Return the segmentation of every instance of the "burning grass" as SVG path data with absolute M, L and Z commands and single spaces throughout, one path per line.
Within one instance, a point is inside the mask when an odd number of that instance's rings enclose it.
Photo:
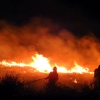
M 49 19 L 35 18 L 34 18 L 26 25 L 24 25 L 20 27 L 18 27 L 11 25 L 5 21 L 0 21 L 0 53 L 0 74 L 1 78 L 0 83 L 0 96 L 5 95 L 4 97 L 8 96 L 19 96 L 18 92 L 13 92 L 13 86 L 15 91 L 17 91 L 17 89 L 16 88 L 20 87 L 18 91 L 22 90 L 21 94 L 19 94 L 23 97 L 29 96 L 36 97 L 36 93 L 40 99 L 44 98 L 48 99 L 48 97 L 52 98 L 43 92 L 44 90 L 45 92 L 45 84 L 48 82 L 45 80 L 37 81 L 33 83 L 28 84 L 22 89 L 21 85 L 17 85 L 20 84 L 26 83 L 28 82 L 42 78 L 47 77 L 48 73 L 51 71 L 53 66 L 57 66 L 57 67 L 59 74 L 59 81 L 57 81 L 61 84 L 56 84 L 60 87 L 58 89 L 57 87 L 58 93 L 57 97 L 62 99 L 64 97 L 68 99 L 69 98 L 74 98 L 74 99 L 86 96 L 92 97 L 99 96 L 99 92 L 96 91 L 92 88 L 90 88 L 90 83 L 92 82 L 94 73 L 93 72 L 94 70 L 98 65 L 100 61 L 100 40 L 99 40 L 90 32 L 86 35 L 82 37 L 78 37 L 76 36 L 71 32 L 66 29 L 60 28 L 60 26 L 56 23 Z M 5 83 L 9 84 L 9 88 L 10 86 L 12 90 L 9 90 L 7 87 L 5 89 Z M 12 94 L 7 95 L 9 91 L 11 91 Z M 5 93 L 3 95 L 2 91 L 2 89 Z M 16 74 L 18 75 L 16 79 Z
M 93 74 L 93 72 L 91 72 L 90 73 L 89 68 L 85 67 L 87 68 L 85 68 L 79 65 L 74 61 L 74 63 L 73 68 L 67 69 L 68 65 L 67 67 L 65 66 L 59 66 L 55 63 L 56 64 L 51 64 L 48 58 L 47 58 L 40 54 L 36 53 L 35 55 L 31 57 L 33 61 L 31 61 L 28 63 L 22 62 L 24 63 L 20 62 L 10 61 L 6 61 L 4 60 L 0 62 L 0 66 L 1 65 L 9 67 L 16 67 L 14 66 L 19 67 L 27 67 L 31 68 L 29 67 L 34 68 L 35 71 L 37 71 L 45 73 L 47 72 L 47 73 L 51 71 L 52 71 L 53 66 L 57 66 L 57 71 L 61 73 L 81 73 L 79 74 L 86 73 Z

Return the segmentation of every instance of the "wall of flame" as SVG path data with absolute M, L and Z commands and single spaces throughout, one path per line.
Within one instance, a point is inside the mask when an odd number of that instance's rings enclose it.
M 14 66 L 14 64 L 20 66 L 29 66 L 34 67 L 38 70 L 43 72 L 45 70 L 51 71 L 53 66 L 55 66 L 59 67 L 58 70 L 60 72 L 74 72 L 76 69 L 76 72 L 93 72 L 95 68 L 97 68 L 99 64 L 100 60 L 100 45 L 99 43 L 100 41 L 91 33 L 82 37 L 78 37 L 66 29 L 61 29 L 59 25 L 56 23 L 55 23 L 50 19 L 36 18 L 34 18 L 27 24 L 19 27 L 12 24 L 12 25 L 8 23 L 5 21 L 0 21 L 0 63 L 1 65 Z M 42 58 L 41 59 L 41 60 L 38 59 Z

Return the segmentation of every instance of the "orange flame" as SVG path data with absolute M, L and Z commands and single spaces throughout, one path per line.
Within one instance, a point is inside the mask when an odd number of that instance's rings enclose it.
M 35 56 L 32 56 L 33 62 L 28 63 L 30 64 L 22 63 L 18 63 L 13 61 L 11 62 L 1 61 L 0 64 L 1 65 L 12 67 L 14 66 L 25 67 L 30 67 L 35 68 L 37 71 L 42 72 L 48 72 L 52 71 L 52 67 L 54 67 L 50 65 L 48 58 L 44 57 L 43 56 L 43 55 L 36 54 Z M 80 73 L 80 74 L 84 73 L 88 73 L 93 74 L 93 72 L 89 72 L 89 69 L 88 68 L 84 68 L 80 66 L 75 62 L 75 65 L 72 69 L 68 70 L 67 69 L 65 66 L 59 66 L 56 64 L 54 65 L 58 67 L 57 68 L 58 70 L 57 69 L 58 72 L 67 73 Z

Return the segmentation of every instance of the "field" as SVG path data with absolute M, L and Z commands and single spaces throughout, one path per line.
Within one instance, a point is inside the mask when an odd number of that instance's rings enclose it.
M 62 100 L 62 98 L 69 98 L 67 99 L 72 100 L 73 98 L 78 100 L 83 99 L 83 100 L 88 98 L 91 99 L 91 98 L 93 99 L 100 96 L 99 95 L 100 91 L 99 90 L 100 88 L 96 89 L 93 86 L 93 84 L 91 84 L 93 80 L 93 74 L 83 73 L 85 74 L 71 73 L 57 73 L 59 74 L 59 78 L 57 84 L 56 92 L 55 93 L 53 89 L 53 91 L 48 93 L 46 90 L 46 85 L 48 81 L 49 80 L 42 79 L 48 76 L 48 73 L 46 73 L 36 72 L 35 69 L 26 67 L 7 67 L 1 66 L 0 69 L 0 97 L 6 97 L 4 96 L 5 94 L 7 98 L 18 98 L 20 97 L 25 98 L 40 99 L 44 100 L 58 99 L 60 98 Z
M 19 66 L 13 67 L 9 67 L 1 66 L 0 69 L 0 77 L 6 76 L 4 75 L 7 74 L 18 75 L 20 80 L 23 81 L 28 82 L 40 79 L 45 78 L 47 77 L 49 73 L 36 72 L 35 69 L 28 67 L 17 67 Z M 64 85 L 72 87 L 74 85 L 80 84 L 84 84 L 84 82 L 88 82 L 89 84 L 93 79 L 93 75 L 95 74 L 83 73 L 84 74 L 76 73 L 58 73 L 59 77 L 58 82 Z M 47 82 L 47 80 L 39 80 L 42 81 Z

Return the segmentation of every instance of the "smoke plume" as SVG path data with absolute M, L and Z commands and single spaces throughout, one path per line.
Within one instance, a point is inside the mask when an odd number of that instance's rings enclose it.
M 32 55 L 33 57 L 36 52 L 39 54 L 42 54 L 43 56 L 48 58 L 52 64 L 55 63 L 61 66 L 65 66 L 68 68 L 74 67 L 73 66 L 75 61 L 80 65 L 84 66 L 82 67 L 87 67 L 91 70 L 93 71 L 99 64 L 100 62 L 100 48 L 99 41 L 92 33 L 79 38 L 78 36 L 75 36 L 75 34 L 71 32 L 66 29 L 60 29 L 60 25 L 59 25 L 56 23 L 55 23 L 50 19 L 37 18 L 33 18 L 27 25 L 20 26 L 16 26 L 8 23 L 5 21 L 0 21 L 0 60 L 8 60 L 29 62 L 32 60 L 31 57 Z

